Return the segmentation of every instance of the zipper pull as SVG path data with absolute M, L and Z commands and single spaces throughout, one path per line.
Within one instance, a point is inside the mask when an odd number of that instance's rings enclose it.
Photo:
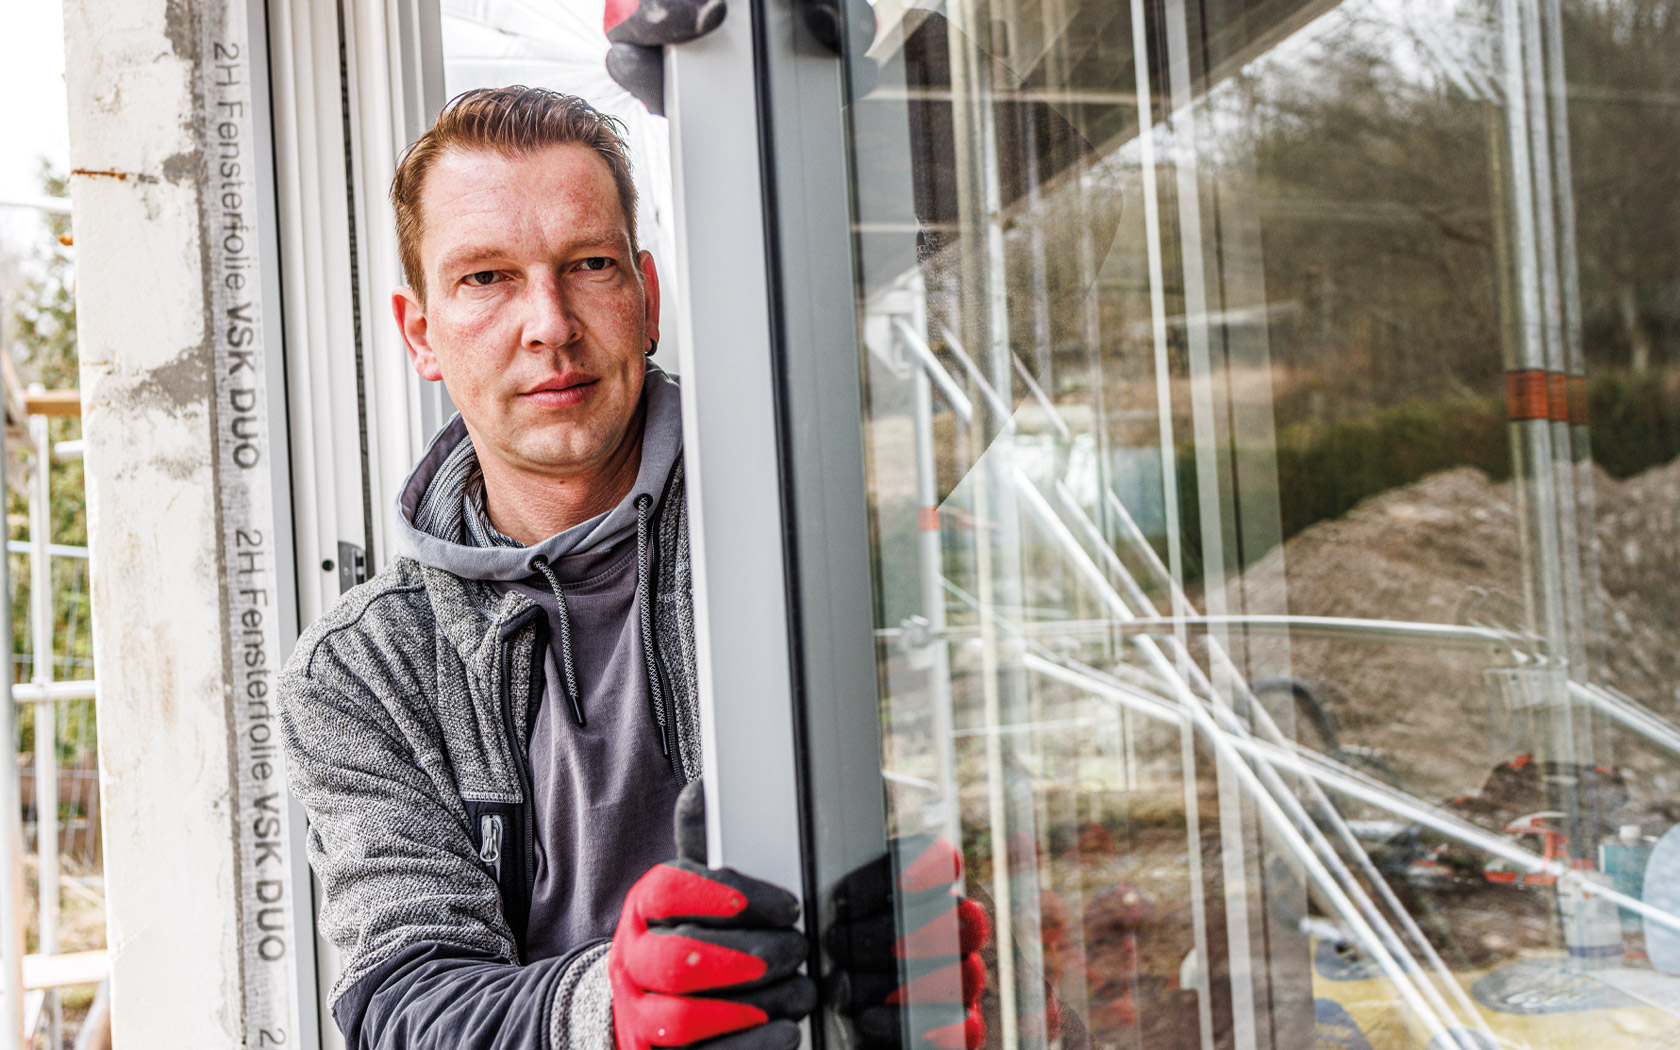
M 497 881 L 501 880 L 501 848 L 503 832 L 503 819 L 500 815 L 486 814 L 481 817 L 481 847 L 479 855 L 482 862 L 491 866 Z

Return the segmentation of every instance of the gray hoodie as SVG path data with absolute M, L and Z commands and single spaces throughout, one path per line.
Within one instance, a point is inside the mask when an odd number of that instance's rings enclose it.
M 319 925 L 342 953 L 345 968 L 328 999 L 351 1047 L 611 1049 L 612 1034 L 604 939 L 617 917 L 613 900 L 648 855 L 669 849 L 669 825 L 652 828 L 665 791 L 698 774 L 700 760 L 688 537 L 672 380 L 649 371 L 643 463 L 628 505 L 531 548 L 479 546 L 416 512 L 451 489 L 436 480 L 465 433 L 458 420 L 434 441 L 401 496 L 402 552 L 386 570 L 347 593 L 303 634 L 276 685 L 290 784 L 309 816 L 306 847 L 321 887 Z M 562 607 L 573 642 L 568 683 L 560 626 Z M 631 599 L 613 598 L 632 576 Z M 621 852 L 621 833 L 638 841 Z
M 676 798 L 684 779 L 669 745 L 666 687 L 653 659 L 642 617 L 648 553 L 645 524 L 657 511 L 682 449 L 681 411 L 677 382 L 650 362 L 644 385 L 640 465 L 631 491 L 613 508 L 528 548 L 496 531 L 489 521 L 481 473 L 471 440 L 458 417 L 440 433 L 404 487 L 398 506 L 398 552 L 460 577 L 485 581 L 499 593 L 518 591 L 542 606 L 549 622 L 542 694 L 534 715 L 528 755 L 534 810 L 536 868 L 525 942 L 527 959 L 562 954 L 575 945 L 610 936 L 628 887 L 648 868 L 675 855 L 671 833 Z

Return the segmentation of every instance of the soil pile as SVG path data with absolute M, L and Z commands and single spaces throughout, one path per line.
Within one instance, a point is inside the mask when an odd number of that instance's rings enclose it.
M 1518 512 L 1512 483 L 1493 484 L 1480 470 L 1460 467 L 1368 499 L 1341 518 L 1311 527 L 1259 562 L 1231 592 L 1232 608 L 1259 612 L 1523 627 L 1523 564 Z M 1511 663 L 1494 652 L 1297 636 L 1287 645 L 1288 672 L 1308 682 L 1340 725 L 1342 744 L 1369 749 L 1403 787 L 1427 799 L 1478 792 L 1492 766 L 1534 746 L 1498 700 L 1485 672 Z M 1591 680 L 1615 686 L 1673 722 L 1680 718 L 1680 463 L 1679 459 L 1622 482 L 1595 470 L 1591 495 L 1595 505 L 1596 553 L 1586 571 Z M 1601 734 L 1592 755 L 1596 762 L 1630 763 L 1660 777 L 1676 767 L 1673 758 L 1630 746 L 1626 736 Z

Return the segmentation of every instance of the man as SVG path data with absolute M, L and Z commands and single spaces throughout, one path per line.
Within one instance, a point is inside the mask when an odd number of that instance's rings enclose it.
M 344 955 L 344 972 L 329 994 L 333 1015 L 352 1047 L 526 1047 L 636 1050 L 707 1042 L 709 1050 L 792 1050 L 816 993 L 796 970 L 809 953 L 793 894 L 734 872 L 705 868 L 694 642 L 677 383 L 646 360 L 659 339 L 659 278 L 651 255 L 637 249 L 633 182 L 615 123 L 576 98 L 531 88 L 472 91 L 454 100 L 401 160 L 392 187 L 406 285 L 393 293 L 393 312 L 419 376 L 444 383 L 460 413 L 435 439 L 399 495 L 399 558 L 305 630 L 279 684 L 291 784 L 309 816 L 308 852 L 323 889 L 320 924 Z M 861 950 L 888 979 L 869 1004 L 881 1009 L 897 981 L 896 963 L 872 941 Z M 958 972 L 953 960 L 932 958 L 922 968 Z M 951 871 L 930 892 L 950 895 Z
M 809 981 L 792 973 L 806 954 L 792 895 L 738 876 L 676 865 L 671 827 L 679 792 L 700 770 L 677 386 L 645 359 L 659 336 L 659 283 L 652 257 L 637 249 L 629 162 L 611 121 L 578 100 L 538 90 L 477 91 L 455 100 L 402 160 L 393 187 L 406 285 L 393 294 L 393 310 L 419 375 L 445 384 L 461 414 L 435 440 L 400 495 L 400 558 L 305 631 L 282 680 L 283 717 L 294 789 L 310 814 L 309 853 L 324 890 L 322 925 L 344 954 L 345 971 L 330 994 L 334 1015 L 352 1045 L 389 1047 L 677 1045 L 746 1028 L 764 1050 L 789 1048 L 812 998 Z M 731 930 L 706 938 L 660 934 L 658 920 L 703 913 Z M 708 973 L 675 982 L 654 972 L 673 944 Z M 657 886 L 635 899 L 636 922 L 619 923 L 628 890 L 645 872 Z M 748 1005 L 689 998 L 731 984 Z M 733 917 L 716 914 L 717 893 L 746 903 Z

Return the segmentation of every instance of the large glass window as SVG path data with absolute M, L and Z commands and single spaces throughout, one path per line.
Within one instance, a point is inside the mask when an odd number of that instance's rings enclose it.
M 1667 0 L 947 0 L 914 6 L 879 0 L 875 37 L 851 42 L 849 126 L 882 738 L 890 834 L 937 830 L 961 842 L 970 892 L 993 906 L 998 930 L 987 1011 L 990 1045 L 1212 1048 L 1674 1046 L 1680 1028 L 1680 542 L 1680 4 Z

